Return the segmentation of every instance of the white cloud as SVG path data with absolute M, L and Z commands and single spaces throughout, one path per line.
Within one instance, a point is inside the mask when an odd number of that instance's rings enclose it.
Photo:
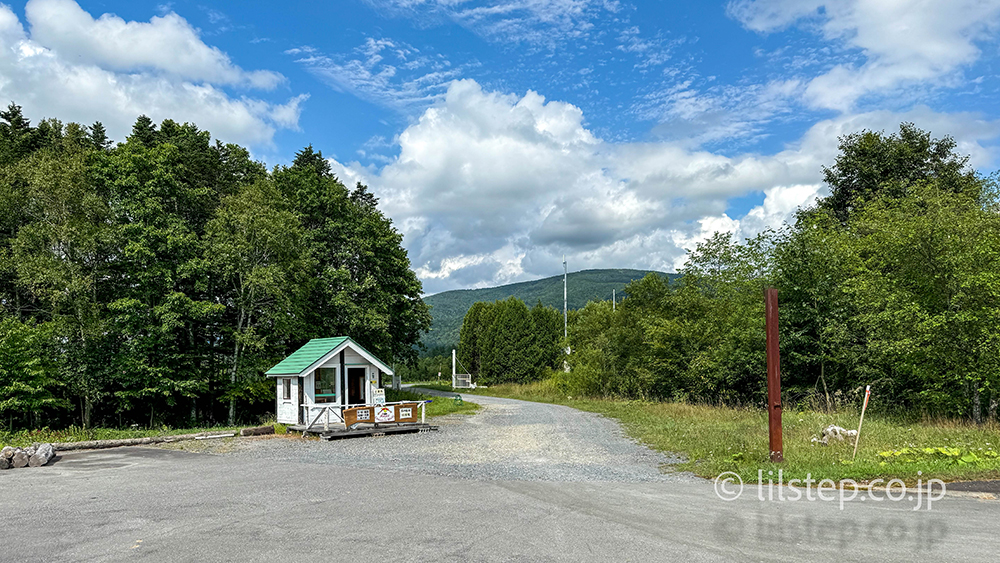
M 285 80 L 281 74 L 269 71 L 246 71 L 233 64 L 225 53 L 202 42 L 196 29 L 176 13 L 170 12 L 160 17 L 154 16 L 147 22 L 126 21 L 112 14 L 105 14 L 96 20 L 73 0 L 30 0 L 24 9 L 33 40 L 45 46 L 64 59 L 72 60 L 77 64 L 91 64 L 112 71 L 126 72 L 154 70 L 174 75 L 180 79 L 206 83 L 242 85 L 257 88 L 271 89 Z
M 814 204 L 823 189 L 822 184 L 803 184 L 790 186 L 776 186 L 764 190 L 765 198 L 762 204 L 751 209 L 740 222 L 738 235 L 742 238 L 750 238 L 770 227 L 776 227 L 794 214 L 796 210 Z
M 25 7 L 31 31 L 30 35 L 10 8 L 0 4 L 0 98 L 17 101 L 29 116 L 52 117 L 89 124 L 100 119 L 114 138 L 123 139 L 138 115 L 145 114 L 157 121 L 168 118 L 193 122 L 223 140 L 255 146 L 271 146 L 277 128 L 296 129 L 301 105 L 307 96 L 295 96 L 284 104 L 246 97 L 233 98 L 221 87 L 229 85 L 274 86 L 276 73 L 247 72 L 232 64 L 224 53 L 202 43 L 193 29 L 174 13 L 147 23 L 126 22 L 112 15 L 94 19 L 72 1 L 33 0 Z
M 633 26 L 619 31 L 617 50 L 628 53 L 633 53 L 639 58 L 639 62 L 635 64 L 635 68 L 645 73 L 651 67 L 661 66 L 671 59 L 675 49 L 687 41 L 683 38 L 668 41 L 659 36 L 651 38 L 642 37 L 638 26 Z
M 979 142 L 1000 135 L 1000 122 L 985 121 L 973 114 L 939 114 L 923 107 L 901 114 L 886 111 L 844 116 L 814 124 L 801 138 L 776 154 L 723 156 L 677 143 L 607 143 L 585 128 L 582 110 L 568 103 L 546 100 L 534 91 L 520 96 L 485 91 L 473 80 L 454 81 L 441 103 L 430 108 L 398 137 L 399 155 L 382 168 L 332 161 L 335 170 L 346 183 L 361 181 L 370 185 L 402 232 L 413 264 L 429 292 L 522 280 L 557 273 L 562 254 L 569 254 L 571 267 L 629 267 L 671 270 L 683 263 L 684 251 L 716 230 L 731 230 L 746 238 L 769 226 L 778 228 L 801 205 L 807 205 L 821 192 L 821 166 L 832 162 L 837 153 L 837 136 L 867 128 L 895 131 L 901 121 L 912 120 L 936 135 L 955 134 L 961 151 L 972 154 L 975 167 L 991 163 L 994 154 Z M 763 203 L 739 218 L 726 215 L 728 199 L 763 191 Z
M 772 32 L 787 27 L 798 20 L 807 16 L 819 17 L 819 8 L 825 4 L 827 0 L 733 0 L 727 6 L 727 11 L 730 16 L 740 21 L 749 29 L 760 32 Z
M 888 94 L 903 88 L 945 84 L 966 66 L 976 61 L 982 54 L 978 46 L 1000 23 L 1000 0 L 953 0 L 946 2 L 935 0 L 844 0 L 735 0 L 728 5 L 728 12 L 750 29 L 764 33 L 774 32 L 800 21 L 818 29 L 825 39 L 845 48 L 860 51 L 865 59 L 863 64 L 845 61 L 811 80 L 805 91 L 806 100 L 815 107 L 849 111 L 859 99 L 870 94 Z
M 437 18 L 453 21 L 489 40 L 504 43 L 516 43 L 552 47 L 563 42 L 587 37 L 599 18 L 612 16 L 620 9 L 618 3 L 604 0 L 366 0 L 369 5 L 388 13 L 426 20 Z
M 702 144 L 721 141 L 733 142 L 760 134 L 775 118 L 792 111 L 792 97 L 803 94 L 804 85 L 796 79 L 776 80 L 762 84 L 716 85 L 700 91 L 694 84 L 694 80 L 688 79 L 671 84 L 644 96 L 633 104 L 632 110 L 638 117 L 660 123 L 653 131 L 664 138 L 683 139 L 692 144 Z
M 419 50 L 407 44 L 386 39 L 368 38 L 365 43 L 354 49 L 353 56 L 327 56 L 308 46 L 290 49 L 284 52 L 292 56 L 305 55 L 295 61 L 301 64 L 311 73 L 338 91 L 350 94 L 377 104 L 399 110 L 416 107 L 421 109 L 441 98 L 448 84 L 462 72 L 459 68 L 453 68 L 448 60 L 442 57 L 422 54 Z
M 698 227 L 694 232 L 679 230 L 672 233 L 674 243 L 679 247 L 689 250 L 696 248 L 697 244 L 706 240 L 717 232 L 729 232 L 734 234 L 737 240 L 749 239 L 769 229 L 777 230 L 786 222 L 791 222 L 796 210 L 811 206 L 823 192 L 823 186 L 817 183 L 788 186 L 778 185 L 764 190 L 764 199 L 761 204 L 752 208 L 741 219 L 734 219 L 725 214 L 703 217 L 696 222 Z M 680 255 L 674 260 L 673 267 L 679 270 L 687 260 L 688 255 Z
M 269 105 L 262 108 L 269 120 L 279 127 L 296 131 L 300 130 L 298 123 L 301 113 L 301 104 L 311 97 L 307 94 L 301 94 L 292 98 L 284 104 L 278 105 Z

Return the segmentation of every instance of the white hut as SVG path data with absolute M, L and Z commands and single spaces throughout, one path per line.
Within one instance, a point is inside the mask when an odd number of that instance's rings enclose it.
M 332 411 L 343 421 L 343 412 L 346 408 L 373 404 L 377 389 L 381 389 L 381 378 L 383 374 L 390 376 L 394 374 L 393 370 L 350 338 L 342 335 L 341 337 L 313 339 L 266 372 L 267 377 L 276 379 L 277 422 L 285 424 L 296 425 L 310 424 L 316 417 Z

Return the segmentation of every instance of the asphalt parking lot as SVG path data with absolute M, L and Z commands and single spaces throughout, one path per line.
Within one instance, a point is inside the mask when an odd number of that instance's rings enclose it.
M 295 442 L 277 439 L 254 441 L 286 444 L 214 455 L 143 447 L 63 454 L 48 467 L 0 472 L 0 521 L 3 561 L 307 561 L 318 559 L 429 561 L 913 561 L 993 560 L 1000 545 L 996 534 L 1000 502 L 948 497 L 928 509 L 913 511 L 914 503 L 851 502 L 841 510 L 837 503 L 761 501 L 752 489 L 731 503 L 718 499 L 712 482 L 673 475 L 650 479 L 646 467 L 609 477 L 600 470 L 587 479 L 562 480 L 542 470 L 514 479 L 514 473 L 478 479 L 474 471 L 450 475 L 439 467 L 424 471 L 402 464 L 346 462 L 342 451 L 321 459 L 312 448 L 343 448 L 346 442 L 312 442 L 296 456 Z M 403 452 L 423 435 L 371 438 L 354 448 Z M 498 456 L 490 463 L 543 463 L 545 445 L 534 444 L 530 456 Z M 619 444 L 618 454 L 635 463 L 658 464 L 657 456 L 633 458 L 635 444 Z M 443 424 L 438 440 L 461 433 L 457 424 Z M 484 413 L 460 424 L 489 424 L 488 404 Z M 561 468 L 569 476 L 587 475 L 587 469 Z M 538 431 L 512 429 L 516 436 Z

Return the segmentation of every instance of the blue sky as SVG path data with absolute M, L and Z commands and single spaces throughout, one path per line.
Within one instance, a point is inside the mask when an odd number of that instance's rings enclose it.
M 852 0 L 740 0 L 712 2 L 656 2 L 596 0 L 343 0 L 321 3 L 211 2 L 75 2 L 71 0 L 33 0 L 0 7 L 0 97 L 17 101 L 34 120 L 48 115 L 88 123 L 99 119 L 121 140 L 138 114 L 195 122 L 223 140 L 242 143 L 269 165 L 288 163 L 306 143 L 323 151 L 343 181 L 368 183 L 402 233 L 414 268 L 428 292 L 498 284 L 558 274 L 564 253 L 572 268 L 629 267 L 672 271 L 683 265 L 685 251 L 718 229 L 745 237 L 786 222 L 796 208 L 825 193 L 820 170 L 836 156 L 837 136 L 866 128 L 891 131 L 908 120 L 938 136 L 952 134 L 982 173 L 995 171 L 1000 124 L 997 67 L 1000 1 Z

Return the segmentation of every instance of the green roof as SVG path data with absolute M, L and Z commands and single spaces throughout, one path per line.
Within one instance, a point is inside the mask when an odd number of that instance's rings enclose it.
M 349 339 L 349 337 L 343 336 L 339 337 L 312 339 L 272 368 L 267 371 L 265 375 L 299 375 L 309 367 Z

